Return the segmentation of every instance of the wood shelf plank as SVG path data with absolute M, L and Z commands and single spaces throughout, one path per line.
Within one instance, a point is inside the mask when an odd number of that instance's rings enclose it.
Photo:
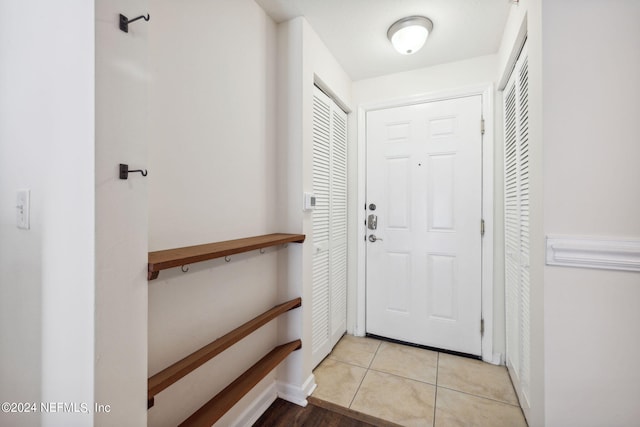
M 301 348 L 301 341 L 297 340 L 286 344 L 281 345 L 277 347 L 246 371 L 237 379 L 218 394 L 182 423 L 181 422 L 180 427 L 208 427 L 214 424 L 218 420 L 261 380 L 287 357 L 291 353 L 296 350 Z
M 266 235 L 212 243 L 171 249 L 152 252 L 148 253 L 148 280 L 153 280 L 158 277 L 159 271 L 166 269 L 209 260 L 287 243 L 303 243 L 306 235 L 300 234 L 275 233 Z
M 251 320 L 186 357 L 154 375 L 148 379 L 148 407 L 153 406 L 153 397 L 171 385 L 250 334 L 285 312 L 301 306 L 301 298 L 296 298 L 276 306 Z

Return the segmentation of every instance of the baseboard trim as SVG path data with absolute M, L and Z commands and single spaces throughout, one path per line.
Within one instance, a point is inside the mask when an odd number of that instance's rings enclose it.
M 317 386 L 315 381 L 315 377 L 312 373 L 301 386 L 296 386 L 291 384 L 278 381 L 277 384 L 277 391 L 278 397 L 295 404 L 304 407 L 307 405 L 307 397 L 310 396 Z
M 502 353 L 494 353 L 493 355 L 493 359 L 488 362 L 495 365 L 505 365 Z
M 273 382 L 270 386 L 257 397 L 242 413 L 231 425 L 234 427 L 252 427 L 255 423 L 264 413 L 278 397 L 276 382 Z

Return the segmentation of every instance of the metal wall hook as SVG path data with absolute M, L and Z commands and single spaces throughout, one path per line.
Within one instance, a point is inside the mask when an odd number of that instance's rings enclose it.
M 224 256 L 226 257 L 224 258 L 226 262 L 230 262 L 231 260 L 232 259 L 228 256 Z
M 181 265 L 181 270 L 184 274 L 185 273 L 189 271 L 189 267 L 184 265 L 182 267 Z
M 145 177 L 148 175 L 148 171 L 146 169 L 144 170 L 129 170 L 129 168 L 127 164 L 120 164 L 119 167 L 119 178 L 123 180 L 129 179 L 128 178 L 128 174 L 131 173 L 141 173 L 142 176 Z
M 264 248 L 260 248 L 260 254 L 264 254 L 265 253 L 265 249 Z
M 119 14 L 119 26 L 120 30 L 126 33 L 128 33 L 128 25 L 131 23 L 136 21 L 140 19 L 145 19 L 143 20 L 148 21 L 150 20 L 150 16 L 148 13 L 146 17 L 143 15 L 139 16 L 130 20 L 125 16 L 123 14 Z

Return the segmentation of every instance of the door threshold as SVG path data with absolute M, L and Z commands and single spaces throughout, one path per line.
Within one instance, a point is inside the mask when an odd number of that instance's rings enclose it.
M 405 345 L 418 348 L 449 354 L 462 357 L 478 360 L 482 360 L 481 356 L 445 349 L 423 345 L 417 344 L 395 339 L 368 333 L 366 333 L 365 336 L 371 338 L 398 344 Z

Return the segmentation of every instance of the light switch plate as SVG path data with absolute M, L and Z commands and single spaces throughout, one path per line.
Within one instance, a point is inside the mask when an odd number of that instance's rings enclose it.
M 16 200 L 16 224 L 19 229 L 23 229 L 27 230 L 30 229 L 30 190 L 26 189 L 27 190 L 18 190 Z
M 314 193 L 306 192 L 304 194 L 304 198 L 303 209 L 306 211 L 315 209 L 316 205 L 316 197 Z

